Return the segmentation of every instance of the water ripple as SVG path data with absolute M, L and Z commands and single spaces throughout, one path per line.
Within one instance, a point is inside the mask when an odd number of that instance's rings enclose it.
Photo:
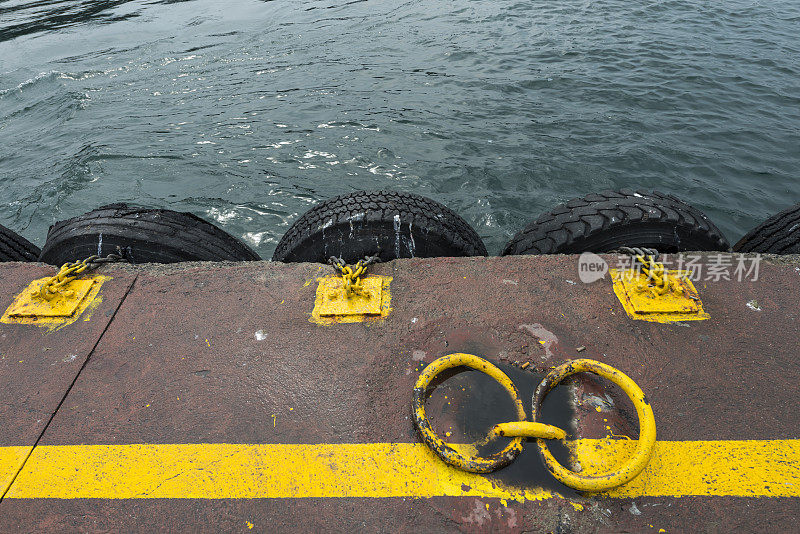
M 633 187 L 656 188 L 683 196 L 708 213 L 732 241 L 768 215 L 800 199 L 796 177 L 800 159 L 800 6 L 796 2 L 739 0 L 713 4 L 684 0 L 658 0 L 637 6 L 618 0 L 455 2 L 439 4 L 414 0 L 395 3 L 338 0 L 190 2 L 0 0 L 0 184 L 5 192 L 0 221 L 40 244 L 52 220 L 79 214 L 107 202 L 122 201 L 193 211 L 245 240 L 267 258 L 287 227 L 317 200 L 361 188 L 394 188 L 433 196 L 463 215 L 497 253 L 508 237 L 541 212 L 570 197 L 605 188 Z

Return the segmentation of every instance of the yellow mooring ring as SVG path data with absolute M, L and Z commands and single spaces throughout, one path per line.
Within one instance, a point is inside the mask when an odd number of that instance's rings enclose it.
M 656 439 L 656 429 L 653 411 L 643 392 L 633 380 L 620 371 L 608 365 L 589 359 L 573 360 L 553 369 L 539 385 L 533 395 L 531 422 L 527 421 L 525 411 L 516 388 L 508 376 L 488 361 L 473 355 L 457 353 L 437 359 L 424 369 L 414 386 L 412 407 L 415 425 L 422 440 L 441 458 L 447 463 L 462 470 L 478 473 L 487 473 L 510 464 L 521 452 L 524 438 L 535 438 L 543 461 L 553 476 L 567 486 L 583 492 L 600 492 L 609 490 L 627 483 L 641 473 L 651 459 Z M 633 402 L 639 418 L 639 438 L 636 450 L 630 460 L 614 472 L 595 476 L 580 475 L 562 466 L 553 456 L 546 444 L 545 439 L 564 439 L 566 435 L 562 429 L 536 422 L 540 405 L 550 390 L 567 377 L 580 372 L 589 372 L 605 378 L 619 386 Z M 503 436 L 514 438 L 502 451 L 486 457 L 465 455 L 450 446 L 437 436 L 427 419 L 424 404 L 427 389 L 434 379 L 445 370 L 462 366 L 481 371 L 494 379 L 509 393 L 516 407 L 518 421 L 498 424 L 491 429 L 488 439 Z
M 548 448 L 544 439 L 536 439 L 540 454 L 546 466 L 553 476 L 564 484 L 580 491 L 591 492 L 603 492 L 622 485 L 639 475 L 648 463 L 652 455 L 656 439 L 656 427 L 653 411 L 645 395 L 636 383 L 622 372 L 610 366 L 597 361 L 586 359 L 581 359 L 568 362 L 553 369 L 538 386 L 532 397 L 532 421 L 536 422 L 539 407 L 549 391 L 566 377 L 581 372 L 589 372 L 607 379 L 619 386 L 632 401 L 636 409 L 639 421 L 639 437 L 636 449 L 632 457 L 622 466 L 614 472 L 596 476 L 580 475 L 562 466 L 554 457 Z
M 414 387 L 412 408 L 415 425 L 422 440 L 441 458 L 447 463 L 462 470 L 478 473 L 487 473 L 509 464 L 522 452 L 523 437 L 516 437 L 501 451 L 486 457 L 465 455 L 451 447 L 435 434 L 426 416 L 424 404 L 427 389 L 436 376 L 445 370 L 457 367 L 468 367 L 483 372 L 498 382 L 509 394 L 513 400 L 519 421 L 526 421 L 525 410 L 516 388 L 510 378 L 497 367 L 482 358 L 470 354 L 456 353 L 438 359 L 425 368 L 419 377 Z

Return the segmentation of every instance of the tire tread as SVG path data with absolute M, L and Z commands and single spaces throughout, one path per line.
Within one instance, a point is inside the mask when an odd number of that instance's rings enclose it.
M 255 252 L 242 242 L 209 222 L 192 214 L 163 209 L 151 209 L 123 204 L 113 204 L 98 208 L 78 217 L 55 223 L 49 230 L 47 240 L 40 255 L 40 261 L 57 264 L 83 258 L 70 256 L 90 255 L 97 252 L 88 250 L 85 236 L 103 234 L 119 240 L 129 239 L 133 241 L 148 242 L 158 249 L 158 261 L 164 263 L 184 261 L 253 261 L 261 259 Z M 145 251 L 145 257 L 149 257 L 149 251 Z M 104 254 L 114 251 L 103 250 Z
M 38 258 L 40 252 L 39 248 L 18 234 L 8 228 L 0 225 L 0 262 L 12 261 L 35 262 Z
M 541 215 L 512 238 L 500 255 L 545 254 L 570 253 L 588 251 L 590 247 L 585 250 L 572 250 L 581 248 L 581 244 L 592 237 L 631 225 L 644 223 L 678 227 L 690 237 L 690 241 L 703 244 L 702 250 L 729 250 L 729 243 L 719 230 L 702 212 L 673 196 L 658 192 L 634 191 L 630 189 L 622 189 L 618 191 L 605 191 L 570 200 Z M 574 220 L 584 222 L 583 227 L 573 224 Z
M 375 223 L 385 223 L 399 216 L 403 225 L 410 223 L 417 229 L 425 229 L 426 238 L 442 240 L 450 248 L 457 251 L 464 256 L 484 256 L 488 254 L 480 237 L 468 223 L 456 213 L 436 201 L 416 194 L 385 190 L 378 191 L 359 191 L 334 197 L 317 205 L 298 218 L 281 239 L 273 256 L 274 261 L 297 261 L 299 251 L 305 247 L 319 234 L 323 226 L 334 227 L 350 223 L 353 219 L 363 212 L 365 221 Z M 317 253 L 315 261 L 323 261 L 327 260 Z M 392 259 L 383 255 L 384 259 Z
M 771 217 L 751 230 L 734 245 L 733 251 L 743 253 L 768 253 L 781 254 L 800 253 L 800 204 L 795 204 Z

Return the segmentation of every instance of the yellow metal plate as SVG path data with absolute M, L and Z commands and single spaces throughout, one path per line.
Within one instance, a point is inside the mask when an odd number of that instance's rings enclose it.
M 345 295 L 343 281 L 340 276 L 317 278 L 318 283 L 314 308 L 311 313 L 309 320 L 315 323 L 328 326 L 337 323 L 346 323 L 370 321 L 380 321 L 387 317 L 391 311 L 391 299 L 390 284 L 392 277 L 376 275 L 361 278 L 361 283 L 366 296 L 354 296 L 348 299 Z
M 94 280 L 90 279 L 73 280 L 64 288 L 74 293 L 68 297 L 58 294 L 51 300 L 38 299 L 32 296 L 49 279 L 40 279 L 32 282 L 21 294 L 21 298 L 17 299 L 7 310 L 8 316 L 13 318 L 34 317 L 69 317 L 73 315 L 94 284 Z
M 344 282 L 342 278 L 325 278 L 320 283 L 320 287 L 323 291 L 319 311 L 319 315 L 323 317 L 362 315 L 380 315 L 382 299 L 382 281 L 377 278 L 365 278 L 361 280 L 362 292 L 348 296 L 344 288 Z
M 698 309 L 696 301 L 681 294 L 670 291 L 662 295 L 658 295 L 654 296 L 647 292 L 642 292 L 637 290 L 638 284 L 647 284 L 647 276 L 642 273 L 637 276 L 621 276 L 621 282 L 634 310 L 638 313 L 695 313 Z
M 609 269 L 609 273 L 612 277 L 614 290 L 628 315 L 634 319 L 657 322 L 670 322 L 708 319 L 710 317 L 704 310 L 697 291 L 690 280 L 679 278 L 686 273 L 682 271 L 667 271 L 668 276 L 679 283 L 683 290 L 683 294 L 672 292 L 655 296 L 646 291 L 637 291 L 637 285 L 647 283 L 647 276 L 643 273 L 631 270 L 623 271 L 615 269 Z
M 104 282 L 111 277 L 99 275 L 91 275 L 91 277 L 73 281 L 68 284 L 68 289 L 74 290 L 74 295 L 69 298 L 59 296 L 48 302 L 43 302 L 31 297 L 31 293 L 37 290 L 52 277 L 42 278 L 34 281 L 18 294 L 0 318 L 0 323 L 11 324 L 25 324 L 43 327 L 51 332 L 71 324 L 82 317 L 84 321 L 90 320 L 93 311 L 102 300 L 100 289 Z

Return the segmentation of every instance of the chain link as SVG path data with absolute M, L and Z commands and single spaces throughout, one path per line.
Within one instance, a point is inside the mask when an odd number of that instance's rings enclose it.
M 365 274 L 368 266 L 381 261 L 379 256 L 380 251 L 372 256 L 366 256 L 357 262 L 355 266 L 348 266 L 342 257 L 331 256 L 328 261 L 342 277 L 344 281 L 345 290 L 348 296 L 355 294 L 363 294 L 360 279 L 361 275 Z
M 112 253 L 104 257 L 93 255 L 81 260 L 63 264 L 57 274 L 53 276 L 32 293 L 32 296 L 38 298 L 48 301 L 54 299 L 58 294 L 67 297 L 73 296 L 74 292 L 65 288 L 65 286 L 74 280 L 78 275 L 90 272 L 107 263 L 127 262 L 128 260 L 120 247 L 118 245 L 116 254 Z
M 653 258 L 656 262 L 661 254 L 657 250 L 653 248 L 637 247 L 619 247 L 615 252 L 632 255 L 638 258 L 639 256 L 646 257 L 648 256 Z
M 657 295 L 663 295 L 671 291 L 678 293 L 684 293 L 683 289 L 678 282 L 669 278 L 667 274 L 668 272 L 663 263 L 657 261 L 660 255 L 656 249 L 641 247 L 619 247 L 616 252 L 633 255 L 635 259 L 641 266 L 641 270 L 647 277 L 647 282 L 643 284 L 639 284 L 637 288 L 640 291 L 647 291 Z M 685 273 L 678 278 L 684 279 L 688 276 Z

